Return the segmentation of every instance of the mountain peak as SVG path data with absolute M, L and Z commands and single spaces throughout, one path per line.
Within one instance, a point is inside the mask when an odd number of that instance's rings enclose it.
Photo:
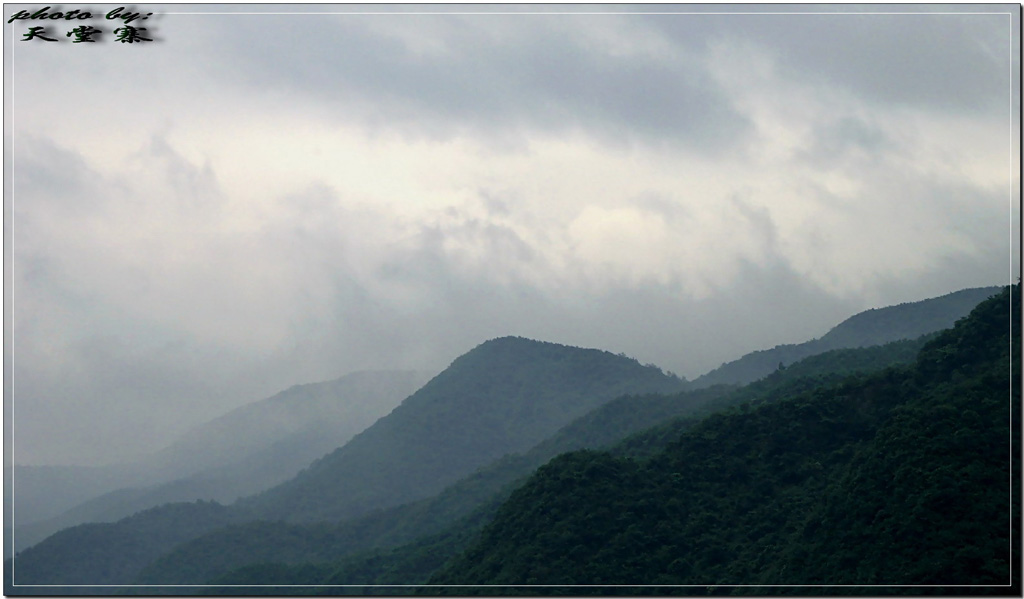
M 266 517 L 298 520 L 335 519 L 357 516 L 371 510 L 427 496 L 488 462 L 508 453 L 525 451 L 577 417 L 617 397 L 628 394 L 680 391 L 686 383 L 655 368 L 640 365 L 637 361 L 594 349 L 584 349 L 512 336 L 488 340 L 453 361 L 451 365 L 387 415 L 339 449 L 317 461 L 299 477 L 253 500 Z
M 605 350 L 579 347 L 546 341 L 542 341 L 520 336 L 509 335 L 490 339 L 480 344 L 459 358 L 460 359 L 479 354 L 492 354 L 496 352 L 516 352 L 535 353 L 549 357 L 560 355 L 588 355 L 595 356 L 600 355 L 622 359 L 632 362 L 637 363 L 636 359 L 628 357 L 623 354 L 614 354 Z
M 577 349 L 570 346 L 527 338 L 521 336 L 507 335 L 488 340 L 478 345 L 476 349 L 487 347 L 519 347 L 542 346 L 550 346 Z

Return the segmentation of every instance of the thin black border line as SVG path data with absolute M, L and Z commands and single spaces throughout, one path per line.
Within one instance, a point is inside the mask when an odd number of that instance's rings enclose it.
M 328 587 L 336 588 L 355 587 L 380 588 L 433 588 L 437 587 L 466 588 L 541 588 L 545 587 L 576 588 L 608 587 L 613 588 L 676 588 L 699 587 L 759 587 L 772 588 L 779 587 L 790 588 L 794 587 L 805 588 L 844 588 L 848 587 L 863 588 L 933 588 L 999 588 L 1012 586 L 1012 545 L 1013 541 L 1012 522 L 1012 497 L 1013 493 L 1012 482 L 1012 467 L 1010 473 L 1011 478 L 1010 495 L 1011 512 L 1010 551 L 1010 584 L 996 585 L 919 585 L 899 584 L 877 585 L 814 585 L 768 584 L 751 585 L 747 584 L 710 584 L 663 585 L 653 584 L 625 585 L 591 585 L 587 584 L 567 585 L 548 584 L 544 585 L 463 585 L 459 584 L 445 585 L 433 585 L 423 584 L 419 585 L 401 584 L 382 585 L 372 584 L 316 585 L 159 585 L 139 585 L 49 584 L 45 585 L 37 584 L 14 584 L 15 559 L 14 544 L 14 503 L 13 499 L 14 463 L 14 417 L 13 376 L 7 377 L 8 358 L 11 365 L 11 375 L 13 375 L 13 351 L 7 351 L 8 344 L 13 345 L 13 322 L 7 322 L 13 319 L 13 283 L 13 235 L 8 239 L 4 234 L 4 305 L 4 322 L 11 335 L 4 335 L 4 391 L 9 381 L 11 386 L 10 403 L 11 418 L 10 425 L 10 446 L 11 466 L 10 471 L 12 492 L 11 511 L 11 587 L 52 588 L 57 587 L 108 588 L 230 588 L 308 588 L 313 587 L 317 588 Z M 615 15 L 658 16 L 756 16 L 760 15 L 771 16 L 855 16 L 859 15 L 870 16 L 892 15 L 897 16 L 920 16 L 925 15 L 946 16 L 961 15 L 966 16 L 1005 15 L 1010 16 L 1011 89 L 1012 91 L 1013 67 L 1013 11 L 959 12 L 928 12 L 924 11 L 912 12 L 895 11 L 891 12 L 882 11 L 876 12 L 855 12 L 831 11 L 819 12 L 797 11 L 732 12 L 686 12 L 674 11 L 670 12 L 620 11 L 597 12 L 581 11 L 559 12 L 488 12 L 439 11 L 423 12 L 392 11 L 380 12 L 311 12 L 162 12 L 161 15 L 187 16 L 303 16 L 307 15 L 312 16 L 343 15 L 348 16 L 392 16 L 396 15 L 419 16 L 435 15 L 474 16 L 593 16 Z M 4 201 L 4 221 L 9 222 L 13 234 L 13 205 L 14 201 L 13 186 L 13 137 L 8 150 L 7 134 L 3 140 L 5 160 L 4 169 L 4 196 L 10 198 L 11 218 L 7 219 L 8 201 Z M 7 85 L 7 67 L 5 63 L 5 105 L 4 114 L 5 122 L 14 120 L 8 118 L 8 113 L 13 113 L 13 101 L 8 102 L 8 96 L 13 100 L 14 91 L 13 80 L 13 42 L 11 36 L 4 35 L 5 45 L 5 56 L 10 57 L 11 85 Z M 1012 319 L 1012 302 L 1011 304 L 1010 327 L 1011 340 L 1010 366 L 1012 374 L 1012 336 L 1013 332 Z M 1010 218 L 1010 231 L 1011 245 L 1013 242 L 1013 218 L 1011 201 Z M 1019 130 L 1015 131 L 1011 136 L 1011 157 L 1014 153 L 1014 136 L 1019 136 Z M 1013 405 L 1012 392 L 1013 382 L 1011 373 L 1010 382 L 1010 395 L 1011 415 Z M 1013 114 L 1013 94 L 1011 90 L 1010 101 L 1011 129 Z M 1010 445 L 1012 453 L 1012 419 L 1011 417 L 1010 438 Z M 611 3 L 612 5 L 627 6 L 630 4 L 618 3 Z M 966 6 L 966 4 L 948 3 L 952 5 Z M 8 258 L 11 262 L 11 268 L 7 268 Z M 1011 280 L 1012 278 L 1012 253 L 1011 249 Z M 12 306 L 12 311 L 7 311 L 6 306 Z M 7 252 L 9 242 L 12 252 Z M 12 156 L 10 162 L 6 159 L 8 155 Z M 146 3 L 158 5 L 160 3 Z M 17 22 L 10 22 L 11 26 Z M 1013 195 L 1011 182 L 1011 196 Z

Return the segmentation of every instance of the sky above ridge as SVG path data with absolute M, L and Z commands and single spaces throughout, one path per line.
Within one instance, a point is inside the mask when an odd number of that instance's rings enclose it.
M 295 384 L 332 379 L 362 369 L 413 368 L 435 373 L 486 339 L 511 335 L 623 353 L 691 379 L 747 352 L 817 337 L 855 312 L 979 286 L 1008 284 L 1019 271 L 1019 5 L 798 6 L 662 5 L 230 5 L 134 5 L 152 42 L 118 43 L 106 13 L 119 5 L 91 5 L 92 20 L 13 21 L 5 29 L 5 111 L 6 405 L 13 405 L 14 461 L 27 464 L 99 464 L 160 448 L 189 427 Z M 99 43 L 75 43 L 65 34 L 83 23 L 100 29 Z M 36 25 L 57 42 L 21 39 Z M 41 6 L 6 5 L 5 22 L 18 11 Z

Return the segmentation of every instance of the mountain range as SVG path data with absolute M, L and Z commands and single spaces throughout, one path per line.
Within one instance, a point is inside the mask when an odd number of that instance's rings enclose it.
M 650 458 L 639 462 L 592 450 L 563 454 L 543 467 L 511 496 L 472 544 L 428 579 L 435 585 L 638 585 L 753 585 L 752 594 L 793 592 L 773 585 L 879 585 L 871 591 L 890 595 L 900 585 L 972 585 L 1020 590 L 1019 569 L 1012 570 L 1013 555 L 1020 556 L 1019 463 L 1011 457 L 1020 432 L 1020 286 L 983 303 L 968 317 L 924 345 L 913 364 L 854 377 L 779 401 L 747 403 L 703 420 Z M 493 592 L 489 587 L 459 587 L 460 593 Z
M 15 556 L 19 584 L 274 584 L 295 580 L 340 586 L 434 582 L 451 584 L 536 580 L 544 584 L 566 584 L 546 574 L 557 564 L 604 563 L 603 575 L 583 565 L 573 580 L 613 580 L 624 560 L 649 560 L 621 571 L 638 576 L 669 565 L 654 558 L 644 538 L 694 537 L 703 525 L 724 521 L 740 504 L 717 498 L 704 521 L 654 508 L 687 472 L 684 465 L 694 461 L 701 476 L 723 476 L 740 487 L 701 485 L 698 491 L 726 498 L 757 477 L 727 474 L 740 462 L 758 464 L 805 422 L 814 433 L 796 440 L 758 472 L 761 490 L 773 496 L 786 489 L 839 498 L 844 488 L 829 477 L 847 477 L 851 456 L 874 451 L 864 435 L 884 428 L 903 401 L 917 405 L 951 376 L 944 369 L 930 375 L 931 359 L 966 352 L 963 332 L 981 325 L 957 324 L 961 336 L 935 335 L 999 289 L 990 287 L 857 315 L 801 349 L 802 359 L 774 359 L 782 354 L 740 358 L 691 383 L 623 356 L 512 337 L 484 342 L 348 441 L 340 441 L 292 478 L 226 506 L 205 502 L 164 505 L 115 522 L 86 524 L 61 531 Z M 230 428 L 209 427 L 215 441 L 194 455 L 200 460 L 211 452 L 236 465 L 240 454 L 259 456 L 230 442 Z M 718 572 L 716 564 L 730 563 L 727 548 L 744 533 L 731 531 L 705 561 L 667 572 Z M 622 515 L 636 531 L 619 540 L 619 524 L 571 517 L 569 506 L 583 513 Z M 770 521 L 786 528 L 765 533 L 773 543 L 789 543 L 803 513 Z M 818 397 L 854 397 L 848 405 L 796 409 Z M 759 431 L 738 417 L 756 412 L 764 431 L 779 437 L 757 441 Z M 711 425 L 727 441 L 717 455 L 705 438 Z M 557 554 L 545 558 L 535 548 L 556 542 Z M 782 503 L 762 508 L 789 513 L 797 504 Z M 980 345 L 999 344 L 996 333 L 988 330 Z M 817 462 L 828 480 L 810 477 Z M 956 362 L 962 376 L 971 379 L 976 373 Z M 750 373 L 773 361 L 775 365 L 759 376 Z M 801 459 L 801 446 L 821 458 Z M 575 496 L 577 482 L 595 481 Z M 764 446 L 755 454 L 742 439 Z M 964 357 L 964 364 L 983 361 L 980 355 Z M 507 564 L 482 571 L 476 564 Z M 722 573 L 748 574 L 723 565 Z M 740 511 L 736 521 L 755 525 Z M 607 541 L 608 554 L 592 552 Z M 554 471 L 559 483 L 543 482 Z M 998 364 L 1003 354 L 984 358 Z

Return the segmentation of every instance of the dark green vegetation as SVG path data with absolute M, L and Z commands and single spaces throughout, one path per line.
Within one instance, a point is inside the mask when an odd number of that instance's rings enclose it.
M 978 303 L 999 292 L 998 286 L 962 290 L 939 297 L 861 312 L 842 322 L 820 338 L 798 344 L 780 345 L 768 350 L 755 351 L 695 379 L 692 386 L 700 387 L 718 384 L 744 384 L 760 379 L 775 370 L 779 364 L 787 365 L 810 356 L 831 350 L 879 345 L 903 339 L 914 339 L 923 335 L 951 327 L 958 319 L 967 315 Z
M 430 578 L 432 584 L 609 584 L 767 585 L 772 584 L 929 585 L 1009 585 L 1012 539 L 1019 539 L 1019 489 L 1015 486 L 1021 472 L 1011 447 L 1019 449 L 1020 327 L 1015 321 L 1011 361 L 1010 292 L 982 303 L 969 317 L 925 345 L 914 365 L 855 377 L 775 402 L 752 402 L 705 419 L 649 460 L 633 460 L 593 451 L 570 452 L 550 462 L 510 497 L 473 545 Z M 493 595 L 494 588 L 452 588 L 459 594 L 478 591 Z M 1012 314 L 1020 315 L 1019 285 L 1014 291 Z M 762 587 L 743 591 L 764 594 L 786 589 Z M 1019 568 L 1012 589 L 1019 595 Z M 955 588 L 956 594 L 971 594 L 971 588 Z

